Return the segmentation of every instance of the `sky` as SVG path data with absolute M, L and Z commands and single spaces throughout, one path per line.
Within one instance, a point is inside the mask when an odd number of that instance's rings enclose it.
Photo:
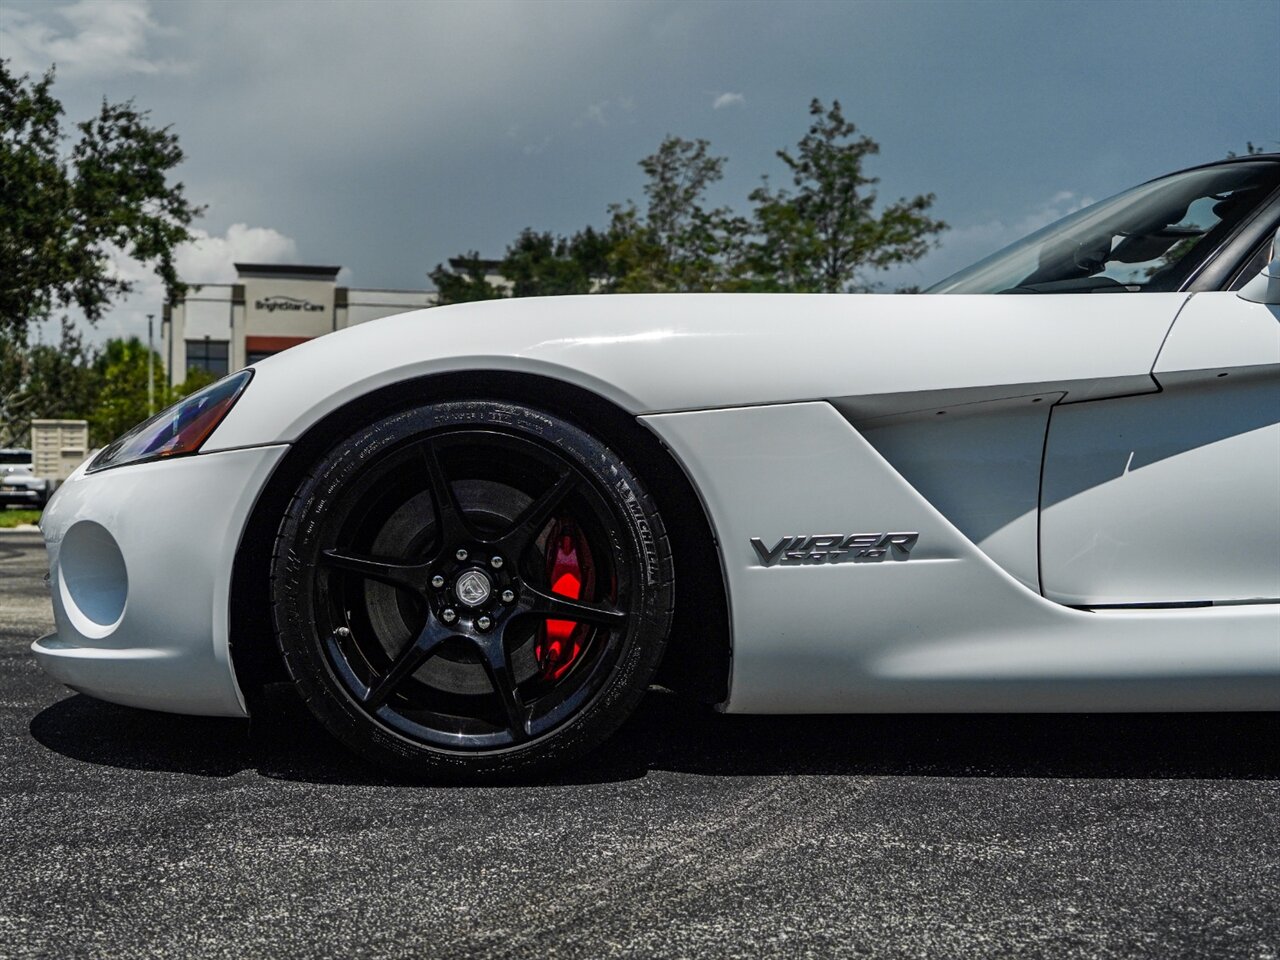
M 190 282 L 230 282 L 235 261 L 341 265 L 340 281 L 353 286 L 423 290 L 434 265 L 468 249 L 497 257 L 524 226 L 564 233 L 607 222 L 608 204 L 643 197 L 639 162 L 669 134 L 707 140 L 729 163 L 710 200 L 748 212 L 747 195 L 766 173 L 776 185 L 787 180 L 775 151 L 793 145 L 807 130 L 810 99 L 840 100 L 847 117 L 882 146 L 870 164 L 883 200 L 934 192 L 935 214 L 951 225 L 937 251 L 884 279 L 889 286 L 932 283 L 1063 214 L 1161 173 L 1244 150 L 1246 141 L 1280 151 L 1280 0 L 1213 2 L 995 2 L 607 2 L 330 0 L 323 2 L 88 0 L 64 2 L 5 0 L 0 9 L 0 54 L 19 72 L 40 73 L 56 62 L 56 90 L 71 122 L 89 117 L 101 101 L 133 98 L 159 124 L 173 126 L 188 157 L 177 173 L 193 202 L 208 205 L 195 242 L 180 253 L 179 268 Z M 105 316 L 95 337 L 146 333 L 145 313 L 159 313 L 162 293 L 146 269 L 121 259 L 116 268 L 137 281 L 137 293 Z

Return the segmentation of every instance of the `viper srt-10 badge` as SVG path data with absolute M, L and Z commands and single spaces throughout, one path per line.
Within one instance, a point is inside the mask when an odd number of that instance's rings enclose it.
M 751 538 L 751 544 L 764 567 L 779 564 L 816 564 L 849 561 L 879 561 L 887 558 L 907 560 L 920 535 L 915 532 L 895 533 L 824 534 L 818 535 L 785 536 L 771 549 L 759 538 Z

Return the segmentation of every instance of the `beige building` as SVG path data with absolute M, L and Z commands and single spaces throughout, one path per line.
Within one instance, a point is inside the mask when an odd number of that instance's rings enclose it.
M 356 289 L 337 285 L 338 266 L 236 264 L 238 283 L 192 285 L 183 301 L 163 307 L 161 352 L 170 384 L 182 382 L 192 367 L 217 375 L 225 374 L 297 344 L 332 331 L 382 317 L 436 305 L 435 291 L 413 290 Z

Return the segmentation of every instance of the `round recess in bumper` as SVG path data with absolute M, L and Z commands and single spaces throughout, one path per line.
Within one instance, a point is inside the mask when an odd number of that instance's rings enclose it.
M 247 712 L 230 663 L 228 636 L 230 582 L 235 551 L 256 498 L 287 447 L 282 445 L 221 452 L 115 468 L 88 476 L 79 472 L 61 486 L 40 520 L 50 563 L 50 580 L 56 632 L 35 642 L 31 649 L 48 675 L 82 692 L 125 705 L 182 713 L 243 717 Z

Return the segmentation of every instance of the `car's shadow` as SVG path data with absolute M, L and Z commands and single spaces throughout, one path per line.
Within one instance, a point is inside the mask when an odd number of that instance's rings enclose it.
M 979 715 L 727 716 L 653 690 L 629 723 L 595 754 L 554 779 L 556 783 L 591 783 L 635 779 L 654 769 L 717 776 L 797 774 L 810 775 L 980 777 L 1280 779 L 1280 714 Z M 395 780 L 355 758 L 323 732 L 287 687 L 269 689 L 265 714 L 254 722 L 168 715 L 116 706 L 79 694 L 43 709 L 29 725 L 33 737 L 47 748 L 76 761 L 130 769 L 222 777 L 250 768 L 272 778 L 324 783 L 391 783 Z

